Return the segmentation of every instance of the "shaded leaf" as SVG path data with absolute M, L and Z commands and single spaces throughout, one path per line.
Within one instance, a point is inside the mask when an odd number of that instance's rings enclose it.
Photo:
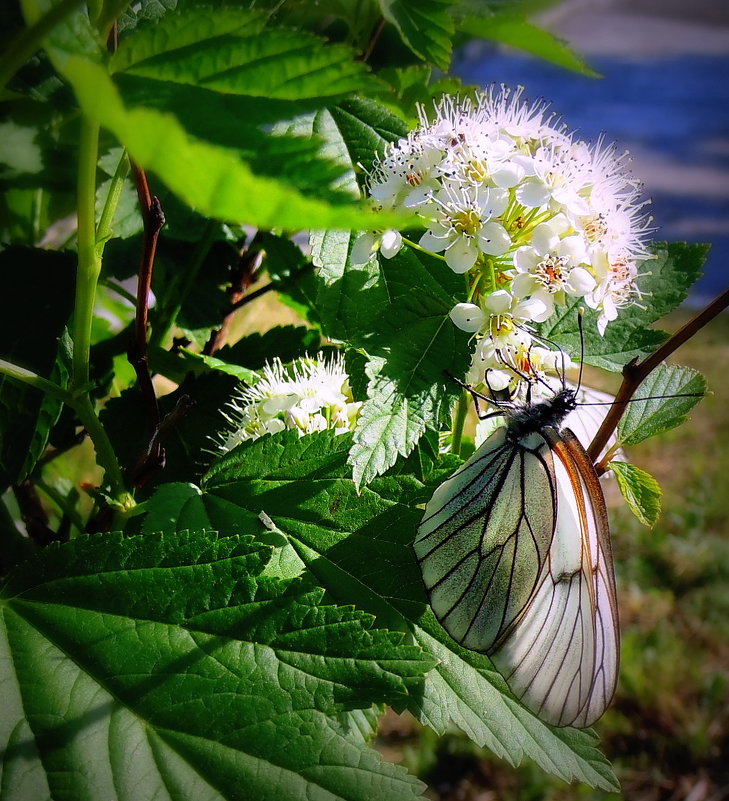
M 378 0 L 384 17 L 396 27 L 403 40 L 414 53 L 426 62 L 431 62 L 443 70 L 447 70 L 450 64 L 452 47 L 453 23 L 450 12 L 453 0 Z
M 59 350 L 59 341 L 73 309 L 76 262 L 75 254 L 12 246 L 0 251 L 0 271 L 3 276 L 3 290 L 0 294 L 0 316 L 5 334 L 0 342 L 0 357 L 31 370 L 46 378 L 54 377 L 62 384 L 68 373 Z M 25 479 L 43 452 L 51 429 L 61 411 L 61 403 L 57 399 L 47 398 L 38 390 L 18 383 L 0 374 L 0 488 Z
M 321 336 L 317 331 L 301 326 L 288 325 L 275 327 L 262 334 L 255 333 L 245 337 L 231 346 L 226 346 L 218 352 L 218 356 L 231 364 L 240 365 L 252 370 L 260 370 L 267 363 L 277 357 L 285 364 L 301 356 L 316 354 L 321 346 Z

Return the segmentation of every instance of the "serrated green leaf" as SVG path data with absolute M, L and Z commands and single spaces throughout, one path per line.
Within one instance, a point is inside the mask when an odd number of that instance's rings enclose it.
M 361 733 L 346 733 L 338 719 L 342 712 L 403 698 L 433 662 L 418 647 L 400 644 L 400 635 L 371 628 L 372 619 L 356 611 L 321 604 L 321 593 L 300 581 L 280 581 L 260 576 L 269 552 L 247 539 L 199 532 L 127 538 L 112 534 L 83 538 L 49 550 L 13 572 L 0 597 L 0 680 L 4 689 L 4 710 L 0 725 L 0 747 L 3 751 L 3 793 L 10 790 L 13 798 L 95 801 L 103 797 L 144 801 L 167 797 L 192 801 L 320 798 L 365 801 L 375 797 L 406 801 L 419 797 L 420 783 L 364 745 Z
M 706 380 L 699 372 L 690 368 L 678 366 L 660 366 L 650 374 L 640 386 L 633 397 L 632 402 L 628 403 L 617 429 L 617 438 L 619 445 L 634 445 L 646 439 L 676 427 L 685 421 L 688 412 L 699 402 L 706 392 Z M 640 402 L 640 398 L 653 398 Z M 678 395 L 688 395 L 688 397 L 674 397 Z
M 342 96 L 354 91 L 374 91 L 380 84 L 368 71 L 364 63 L 355 59 L 355 52 L 345 45 L 328 44 L 326 40 L 303 31 L 266 27 L 266 17 L 259 13 L 231 7 L 221 7 L 211 14 L 210 9 L 193 7 L 166 17 L 157 25 L 140 30 L 123 41 L 110 62 L 113 71 L 199 87 L 225 93 L 286 100 L 296 100 Z
M 570 70 L 592 77 L 600 77 L 584 60 L 563 41 L 547 31 L 528 22 L 525 18 L 508 12 L 498 13 L 488 17 L 468 17 L 456 25 L 459 29 L 473 36 L 481 37 L 514 47 Z
M 620 371 L 624 365 L 635 359 L 644 358 L 669 336 L 663 332 L 647 328 L 650 324 L 660 319 L 679 305 L 687 296 L 689 287 L 696 281 L 705 260 L 707 246 L 682 243 L 654 243 L 654 258 L 641 263 L 641 276 L 638 280 L 639 289 L 651 299 L 648 303 L 622 308 L 617 319 L 607 325 L 604 337 L 600 337 L 596 327 L 597 311 L 585 308 L 584 321 L 584 362 L 614 372 Z M 578 321 L 578 311 L 585 306 L 581 299 L 572 299 L 565 307 L 557 308 L 551 318 L 540 327 L 540 333 L 563 347 L 574 357 L 579 357 L 581 350 L 581 339 Z
M 634 515 L 646 526 L 651 527 L 656 523 L 660 515 L 662 490 L 656 479 L 646 471 L 631 464 L 620 461 L 610 462 L 607 468 L 612 470 L 616 477 L 620 491 Z
M 435 425 L 457 387 L 445 377 L 445 370 L 458 374 L 465 371 L 468 359 L 468 336 L 454 326 L 448 316 L 463 290 L 462 279 L 446 268 L 440 259 L 406 248 L 390 260 L 373 257 L 365 264 L 352 264 L 350 257 L 357 233 L 329 231 L 312 235 L 312 258 L 318 269 L 317 307 L 324 333 L 365 351 L 369 355 L 367 400 L 360 411 L 351 458 L 356 483 L 366 483 L 392 466 L 399 455 L 407 456 L 428 427 Z
M 378 0 L 383 16 L 396 27 L 406 45 L 418 56 L 427 62 L 431 62 L 443 70 L 447 70 L 450 65 L 454 27 L 450 12 L 453 0 Z
M 281 120 L 308 113 L 311 105 L 320 104 L 275 100 L 220 93 L 197 87 L 122 74 L 114 77 L 126 106 L 141 106 L 173 114 L 190 135 L 230 149 L 247 162 L 256 175 L 280 178 L 284 172 L 286 181 L 303 192 L 327 199 L 342 200 L 341 193 L 336 188 L 342 174 L 341 168 L 321 155 L 321 140 L 313 136 L 305 136 L 298 130 L 265 132 L 258 126 L 268 126 Z M 283 161 L 287 165 L 284 171 L 281 167 Z
M 370 99 L 359 97 L 342 102 L 331 108 L 330 112 L 348 152 L 351 165 L 361 165 L 365 172 L 371 169 L 375 158 L 383 155 L 386 145 L 407 135 L 408 129 L 406 124 L 380 104 Z
M 596 739 L 591 732 L 547 727 L 510 697 L 505 684 L 485 656 L 461 649 L 444 633 L 430 612 L 411 543 L 423 510 L 387 498 L 411 494 L 415 479 L 411 476 L 390 476 L 381 478 L 357 494 L 346 463 L 351 437 L 328 432 L 300 437 L 289 431 L 244 444 L 217 461 L 206 476 L 198 501 L 213 526 L 222 530 L 270 531 L 272 525 L 287 541 L 281 550 L 290 549 L 340 604 L 352 604 L 377 616 L 379 625 L 408 632 L 440 662 L 426 676 L 422 693 L 409 697 L 407 707 L 423 721 L 442 734 L 449 725 L 456 725 L 475 742 L 517 765 L 526 755 L 542 767 L 568 781 L 577 779 L 605 789 L 616 789 L 617 783 L 608 763 L 596 748 Z M 267 528 L 258 516 L 261 509 L 267 514 Z M 402 493 L 394 489 L 395 482 L 403 482 Z M 376 492 L 379 481 L 384 494 Z
M 283 181 L 254 175 L 248 165 L 239 159 L 233 151 L 192 139 L 173 117 L 147 108 L 125 108 L 105 69 L 77 57 L 70 57 L 64 65 L 64 75 L 71 83 L 84 113 L 111 131 L 139 165 L 154 171 L 179 197 L 205 215 L 239 224 L 246 223 L 289 230 L 313 227 L 325 228 L 330 226 L 377 227 L 396 222 L 350 203 L 337 205 L 306 197 Z
M 364 343 L 371 357 L 366 371 L 369 379 L 367 400 L 360 410 L 350 461 L 357 486 L 366 483 L 392 466 L 398 455 L 408 456 L 427 428 L 436 425 L 457 391 L 455 384 L 447 378 L 445 370 L 457 374 L 465 372 L 469 357 L 468 336 L 453 325 L 449 313 L 463 289 L 460 278 L 447 269 L 440 260 L 406 247 L 390 260 L 380 259 L 381 279 L 386 292 L 387 304 L 374 324 L 372 336 Z M 411 287 L 419 287 L 416 294 Z

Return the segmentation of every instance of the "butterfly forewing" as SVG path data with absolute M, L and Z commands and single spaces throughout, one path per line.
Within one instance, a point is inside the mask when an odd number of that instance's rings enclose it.
M 534 432 L 516 443 L 506 436 L 506 429 L 502 428 L 492 434 L 460 469 L 440 486 L 428 504 L 414 544 L 434 613 L 453 639 L 469 649 L 486 652 L 507 634 L 528 608 L 552 542 L 556 511 L 556 491 L 550 445 L 542 434 Z
M 569 429 L 560 434 L 547 427 L 543 432 L 552 450 L 558 512 L 548 558 L 543 562 L 535 589 L 523 614 L 488 653 L 517 697 L 545 721 L 557 725 L 589 726 L 603 713 L 613 695 L 617 679 L 618 657 L 618 626 L 614 576 L 605 503 L 598 479 L 587 454 Z

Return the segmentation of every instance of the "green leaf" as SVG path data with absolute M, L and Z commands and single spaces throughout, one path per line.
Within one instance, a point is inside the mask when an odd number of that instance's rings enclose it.
M 428 427 L 433 427 L 449 411 L 450 401 L 457 393 L 457 387 L 445 374 L 446 370 L 459 374 L 465 372 L 469 358 L 468 336 L 453 325 L 449 313 L 463 289 L 461 279 L 446 268 L 442 261 L 405 247 L 391 260 L 380 259 L 380 268 L 388 302 L 374 325 L 374 333 L 365 345 L 371 357 L 366 373 L 369 379 L 368 398 L 360 410 L 350 461 L 357 486 L 366 483 L 392 466 L 398 455 L 408 456 Z
M 641 263 L 641 277 L 637 280 L 641 292 L 649 297 L 649 302 L 622 308 L 617 319 L 607 325 L 604 337 L 600 337 L 596 327 L 597 311 L 585 308 L 584 321 L 584 362 L 614 372 L 620 371 L 624 365 L 635 359 L 642 359 L 658 347 L 669 336 L 663 332 L 647 328 L 650 324 L 660 319 L 679 305 L 688 296 L 688 290 L 698 276 L 705 260 L 707 246 L 682 243 L 654 243 L 654 258 Z M 573 299 L 565 307 L 557 308 L 554 315 L 540 327 L 541 335 L 552 340 L 565 349 L 574 357 L 578 358 L 582 350 L 577 311 L 585 306 L 581 299 Z
M 564 68 L 592 77 L 600 77 L 588 64 L 563 41 L 545 30 L 531 24 L 524 17 L 507 12 L 487 17 L 468 17 L 456 25 L 458 29 L 474 36 L 488 39 L 520 49 Z
M 429 609 L 411 543 L 423 509 L 398 503 L 387 497 L 408 493 L 417 482 L 412 476 L 393 475 L 378 479 L 358 495 L 346 464 L 351 437 L 327 432 L 301 437 L 290 431 L 243 444 L 217 461 L 205 478 L 200 496 L 195 490 L 181 489 L 179 496 L 184 515 L 203 514 L 214 528 L 270 534 L 273 527 L 286 544 L 277 549 L 300 559 L 339 604 L 352 604 L 377 616 L 378 625 L 411 633 L 415 641 L 441 661 L 426 676 L 422 691 L 407 698 L 407 706 L 420 720 L 440 733 L 455 724 L 475 742 L 516 765 L 528 756 L 545 769 L 569 781 L 576 779 L 613 791 L 618 785 L 608 763 L 596 748 L 596 738 L 588 731 L 550 728 L 512 699 L 504 682 L 485 656 L 459 648 L 440 628 Z M 196 502 L 200 509 L 194 513 L 190 506 Z M 266 526 L 258 515 L 265 511 Z M 403 493 L 394 491 L 399 482 Z
M 608 468 L 614 471 L 620 491 L 633 513 L 641 523 L 649 527 L 653 527 L 660 516 L 661 506 L 660 500 L 662 491 L 656 479 L 646 471 L 631 464 L 620 461 L 609 462 Z
M 114 534 L 80 538 L 62 547 L 50 549 L 15 571 L 2 591 L 0 611 L 0 680 L 4 689 L 0 742 L 3 753 L 3 793 L 13 798 L 95 801 L 101 798 L 205 800 L 318 798 L 367 801 L 375 797 L 407 801 L 418 798 L 422 785 L 364 744 L 361 732 L 347 734 L 340 722 L 340 713 L 387 702 L 401 703 L 433 661 L 415 646 L 402 644 L 400 635 L 372 628 L 372 617 L 351 610 L 322 604 L 322 592 L 301 581 L 281 581 L 261 576 L 270 551 L 245 539 L 199 532 L 127 538 Z
M 447 70 L 450 64 L 452 48 L 452 38 L 454 29 L 450 11 L 452 0 L 378 0 L 383 16 L 396 27 L 406 45 L 418 56 L 425 61 L 431 62 L 443 70 Z
M 321 321 L 322 329 L 327 336 L 344 341 L 355 346 L 363 346 L 375 328 L 376 322 L 387 307 L 389 300 L 386 287 L 378 261 L 374 258 L 363 264 L 352 264 L 349 258 L 352 249 L 359 235 L 356 231 L 327 230 L 312 232 L 310 240 L 313 262 L 316 268 L 317 293 L 316 298 L 316 310 Z
M 283 181 L 258 176 L 230 150 L 192 139 L 174 117 L 146 108 L 125 109 L 116 89 L 103 68 L 77 57 L 70 57 L 64 67 L 64 75 L 71 83 L 84 113 L 111 131 L 139 165 L 154 171 L 178 196 L 202 214 L 235 223 L 296 230 L 308 227 L 377 227 L 395 222 L 391 215 L 379 215 L 352 204 L 334 204 L 306 197 Z
M 324 39 L 302 31 L 265 27 L 266 18 L 261 14 L 232 7 L 221 7 L 212 14 L 208 8 L 190 8 L 166 17 L 156 25 L 138 31 L 123 41 L 111 61 L 112 72 L 120 72 L 204 88 L 232 95 L 236 94 L 285 100 L 320 99 L 341 96 L 354 91 L 374 91 L 380 84 L 368 71 L 364 63 L 355 59 L 354 51 L 343 45 L 331 45 Z
M 687 418 L 687 414 L 705 395 L 707 387 L 705 378 L 697 371 L 687 367 L 675 366 L 660 366 L 649 375 L 637 390 L 631 402 L 627 404 L 617 430 L 617 438 L 619 445 L 634 445 L 648 438 L 669 430 L 683 423 Z M 640 402 L 639 398 L 653 398 Z M 688 397 L 674 397 L 678 395 L 688 395 Z
M 343 102 L 331 108 L 330 112 L 349 155 L 351 165 L 361 165 L 365 172 L 371 169 L 376 156 L 382 156 L 388 143 L 394 142 L 407 135 L 408 127 L 400 118 L 394 115 L 379 103 L 367 98 L 357 97 Z
M 317 306 L 324 333 L 365 351 L 369 355 L 367 400 L 360 411 L 351 458 L 356 484 L 366 483 L 392 466 L 399 455 L 408 456 L 428 426 L 433 427 L 448 407 L 448 399 L 456 394 L 456 386 L 447 379 L 444 371 L 465 372 L 469 357 L 468 336 L 453 326 L 448 314 L 464 290 L 462 279 L 447 268 L 441 260 L 406 247 L 390 260 L 373 257 L 365 264 L 353 264 L 349 258 L 357 233 L 328 231 L 312 236 L 312 257 L 318 268 Z
M 0 341 L 0 357 L 31 370 L 46 378 L 52 378 L 63 384 L 67 373 L 64 360 L 64 344 L 59 344 L 73 307 L 76 259 L 73 254 L 12 246 L 0 251 L 0 272 L 4 278 L 3 290 L 0 294 L 0 316 L 5 334 Z M 52 427 L 61 411 L 61 403 L 57 399 L 45 397 L 39 390 L 17 383 L 3 375 L 0 379 L 0 490 L 21 481 L 31 472 L 44 449 Z
M 262 334 L 255 333 L 245 337 L 232 346 L 226 346 L 218 352 L 219 357 L 229 363 L 243 366 L 251 370 L 259 370 L 267 363 L 277 357 L 285 364 L 301 356 L 316 354 L 321 347 L 321 336 L 317 331 L 301 326 L 288 325 L 275 327 Z
M 187 358 L 193 361 L 199 361 L 211 370 L 215 370 L 233 376 L 241 381 L 249 382 L 257 380 L 258 377 L 254 371 L 216 357 L 199 353 L 183 348 L 182 350 Z

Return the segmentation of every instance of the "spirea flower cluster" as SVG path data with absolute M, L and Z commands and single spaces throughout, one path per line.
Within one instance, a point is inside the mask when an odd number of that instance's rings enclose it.
M 478 335 L 469 382 L 498 390 L 518 383 L 527 375 L 553 370 L 563 362 L 564 355 L 541 346 L 533 339 L 530 324 L 546 322 L 569 298 L 578 298 L 599 313 L 597 325 L 601 335 L 623 308 L 641 300 L 637 282 L 641 263 L 647 256 L 644 240 L 650 221 L 644 214 L 638 182 L 626 171 L 627 156 L 600 141 L 592 146 L 568 133 L 543 102 L 531 104 L 522 99 L 522 91 L 503 87 L 482 93 L 475 102 L 445 97 L 436 107 L 432 121 L 420 109 L 420 125 L 405 138 L 390 146 L 369 175 L 369 193 L 382 209 L 416 209 L 427 226 L 417 245 L 442 256 L 453 272 L 467 274 L 467 298 L 453 309 L 450 317 L 459 328 Z M 381 255 L 391 258 L 403 245 L 401 232 L 388 231 L 379 238 Z M 367 234 L 356 244 L 353 259 L 364 260 L 378 243 Z
M 316 358 L 304 357 L 286 366 L 278 359 L 265 365 L 257 382 L 244 388 L 225 412 L 230 425 L 218 447 L 225 453 L 242 442 L 287 429 L 297 430 L 301 435 L 327 429 L 342 433 L 353 430 L 361 403 L 354 401 L 341 356 L 337 354 L 327 359 L 320 353 Z

